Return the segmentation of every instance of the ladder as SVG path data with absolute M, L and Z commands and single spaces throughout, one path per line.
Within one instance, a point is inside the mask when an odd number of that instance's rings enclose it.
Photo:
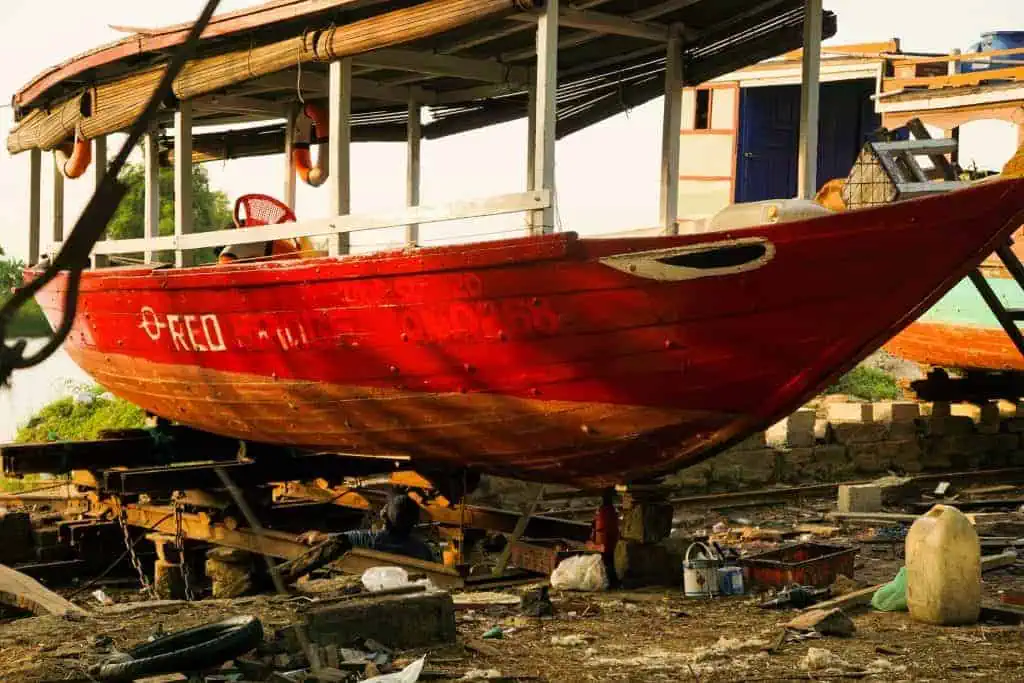
M 954 190 L 967 186 L 968 182 L 957 180 L 956 167 L 944 156 L 957 151 L 958 143 L 956 139 L 932 139 L 922 122 L 915 118 L 907 123 L 907 128 L 916 139 L 867 143 L 894 185 L 896 195 L 893 199 L 905 199 Z M 968 276 L 1019 352 L 1024 356 L 1024 336 L 1016 323 L 1024 320 L 1024 309 L 1005 307 L 986 280 L 979 265 Z M 995 253 L 1016 282 L 1018 287 L 1024 292 L 1024 266 L 1011 248 L 1012 238 L 996 249 Z M 934 167 L 933 175 L 939 179 L 930 178 L 917 161 L 916 156 L 928 156 Z

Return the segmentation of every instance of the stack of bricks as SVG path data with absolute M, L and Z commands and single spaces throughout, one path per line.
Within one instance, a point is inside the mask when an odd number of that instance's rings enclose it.
M 815 409 L 803 408 L 763 432 L 758 432 L 722 454 L 676 474 L 671 483 L 695 490 L 730 490 L 773 484 L 799 484 L 842 480 L 891 473 L 914 474 L 924 471 L 963 470 L 1024 465 L 1024 402 L 1017 405 L 1004 401 L 979 404 L 892 402 L 832 402 Z

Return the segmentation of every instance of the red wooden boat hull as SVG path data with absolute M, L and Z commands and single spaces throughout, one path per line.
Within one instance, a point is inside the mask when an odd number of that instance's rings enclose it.
M 1024 180 L 1006 180 L 955 193 L 808 221 L 702 235 L 581 240 L 574 233 L 353 257 L 180 269 L 120 268 L 91 271 L 84 276 L 78 319 L 65 347 L 78 364 L 109 390 L 156 414 L 219 434 L 267 442 L 377 456 L 402 455 L 432 466 L 469 466 L 491 473 L 584 486 L 598 486 L 655 476 L 698 462 L 790 412 L 917 317 L 1024 221 Z M 52 323 L 60 316 L 63 280 L 58 279 L 38 296 Z M 936 246 L 908 268 L 906 258 L 926 243 Z

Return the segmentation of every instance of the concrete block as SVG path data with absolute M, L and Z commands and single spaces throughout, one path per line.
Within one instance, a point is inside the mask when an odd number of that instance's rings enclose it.
M 768 428 L 765 432 L 766 445 L 773 447 L 785 446 L 786 445 L 789 420 L 788 418 L 784 418 Z
M 887 423 L 873 422 L 867 423 L 844 423 L 830 424 L 830 440 L 836 443 L 846 445 L 854 443 L 867 443 L 883 441 L 889 438 L 890 427 Z
M 791 447 L 806 447 L 815 445 L 815 433 L 814 431 L 816 419 L 815 411 L 803 409 L 797 411 L 790 415 L 787 421 L 786 438 L 786 444 Z
M 883 509 L 882 500 L 882 488 L 873 484 L 861 484 L 859 485 L 840 485 L 838 495 L 838 511 L 843 512 L 878 512 Z
M 918 421 L 918 425 L 923 434 L 927 436 L 948 436 L 974 434 L 975 430 L 975 423 L 969 416 L 958 416 L 936 417 L 934 415 L 929 418 L 922 418 Z
M 159 559 L 154 562 L 154 580 L 153 587 L 156 594 L 160 599 L 185 599 L 185 586 L 180 564 Z
M 819 445 L 814 447 L 813 452 L 815 465 L 825 470 L 827 478 L 834 479 L 851 474 L 853 469 L 846 447 L 841 445 Z
M 906 401 L 887 401 L 885 402 L 877 402 L 872 404 L 873 419 L 876 421 L 900 423 L 912 422 L 921 415 L 919 404 Z
M 978 422 L 976 427 L 979 434 L 998 434 L 1001 426 L 1001 417 L 999 404 L 995 402 L 988 402 L 981 407 Z
M 953 404 L 950 404 L 950 412 L 951 416 L 957 416 L 968 417 L 974 422 L 979 422 L 981 418 L 981 407 L 973 404 L 965 403 L 957 403 Z
M 852 464 L 858 472 L 873 474 L 888 471 L 892 463 L 891 454 L 887 448 L 888 442 L 874 442 L 870 443 L 852 443 L 847 446 L 847 451 Z
M 443 590 L 404 595 L 368 596 L 349 599 L 343 603 L 311 609 L 305 614 L 308 638 L 317 645 L 359 646 L 367 639 L 373 639 L 392 649 L 407 649 L 456 641 L 455 611 L 451 595 Z
M 245 551 L 226 548 L 215 548 L 208 551 L 204 568 L 207 577 L 212 581 L 212 597 L 217 598 L 232 598 L 247 594 L 255 589 L 255 572 L 254 555 Z
M 814 435 L 816 442 L 822 442 L 826 441 L 828 433 L 828 420 L 819 417 L 815 420 L 814 429 Z
M 668 537 L 672 528 L 673 508 L 670 503 L 645 501 L 635 504 L 631 507 L 624 507 L 622 511 L 621 534 L 622 538 L 646 543 L 656 543 Z
M 624 588 L 636 588 L 646 586 L 679 586 L 682 581 L 682 557 L 673 555 L 665 545 L 658 543 L 643 543 L 627 540 L 620 540 L 615 549 L 614 562 L 617 577 Z
M 814 477 L 809 473 L 809 468 L 813 469 L 814 461 L 814 449 L 809 447 L 791 448 L 779 452 L 777 464 L 779 479 L 788 483 L 801 483 Z
M 742 450 L 732 449 L 712 459 L 712 479 L 717 483 L 727 484 L 732 483 L 755 484 L 763 484 L 774 480 L 776 476 L 776 453 L 774 449 L 765 448 L 758 450 Z
M 1024 413 L 1021 413 L 1022 416 L 1006 420 L 1004 420 L 1002 426 L 1004 431 L 1015 434 L 1024 432 Z
M 947 418 L 952 416 L 951 404 L 949 402 L 941 401 L 936 401 L 930 405 L 930 408 L 927 414 L 932 418 Z
M 871 422 L 873 418 L 871 403 L 857 403 L 849 402 L 843 403 L 837 402 L 827 404 L 826 409 L 826 418 L 828 422 L 832 424 L 843 423 L 854 423 Z

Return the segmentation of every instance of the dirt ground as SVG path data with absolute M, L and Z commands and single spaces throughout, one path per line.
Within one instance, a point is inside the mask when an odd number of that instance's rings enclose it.
M 422 680 L 458 680 L 467 675 L 543 681 L 758 681 L 854 679 L 889 681 L 1024 681 L 1024 660 L 1020 656 L 1024 627 L 986 623 L 961 627 L 937 627 L 914 622 L 907 613 L 879 613 L 863 607 L 850 613 L 857 630 L 850 638 L 824 637 L 785 643 L 770 653 L 766 651 L 776 641 L 782 625 L 796 614 L 795 610 L 762 610 L 757 607 L 760 596 L 702 599 L 686 598 L 680 588 L 592 593 L 552 593 L 555 617 L 538 619 L 519 616 L 518 605 L 476 604 L 471 594 L 455 595 L 458 643 L 398 654 L 398 664 L 427 653 L 427 673 Z M 304 599 L 261 596 L 231 601 L 206 600 L 195 603 L 102 608 L 83 600 L 93 614 L 78 621 L 55 617 L 32 617 L 0 621 L 0 680 L 12 683 L 85 680 L 88 666 L 105 656 L 93 646 L 99 636 L 109 636 L 119 649 L 137 645 L 153 634 L 211 622 L 230 615 L 251 614 L 261 618 L 266 635 L 297 620 Z M 889 544 L 861 544 L 855 578 L 867 585 L 892 578 L 903 559 Z M 984 573 L 984 599 L 995 605 L 1002 590 L 1024 590 L 1024 576 L 1014 567 Z M 734 516 L 781 526 L 811 514 L 806 508 L 749 508 Z M 686 532 L 717 521 L 731 522 L 728 514 L 682 514 L 678 525 Z M 869 533 L 862 525 L 829 542 L 855 541 L 854 536 Z M 494 626 L 502 627 L 504 638 L 483 640 L 482 635 Z M 811 651 L 815 660 L 822 668 L 806 669 Z M 524 589 L 515 588 L 505 591 L 514 597 Z

